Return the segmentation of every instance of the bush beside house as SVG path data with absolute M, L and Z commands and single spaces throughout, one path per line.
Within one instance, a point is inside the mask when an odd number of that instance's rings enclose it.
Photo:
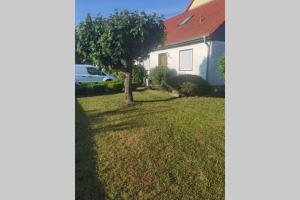
M 201 76 L 187 74 L 185 75 L 176 75 L 176 70 L 172 69 L 167 68 L 169 67 L 163 66 L 158 66 L 156 67 L 150 71 L 150 79 L 152 83 L 151 82 L 150 88 L 154 89 L 165 90 L 166 90 L 173 93 L 178 93 L 182 96 L 194 96 L 199 95 L 199 96 L 211 94 L 212 90 L 210 89 L 212 88 L 207 81 L 200 77 Z M 219 91 L 219 87 L 216 93 L 220 93 Z
M 166 81 L 168 78 L 176 76 L 177 73 L 176 70 L 172 69 L 167 68 L 169 67 L 163 66 L 158 66 L 154 68 L 150 71 L 150 79 L 153 85 L 162 86 L 167 83 L 166 82 Z
M 199 76 L 195 75 L 190 75 L 186 74 L 188 75 L 180 75 L 168 78 L 167 81 L 166 81 L 169 88 L 179 91 L 181 94 L 186 96 L 205 95 L 209 94 L 211 88 L 207 81 L 203 79 Z

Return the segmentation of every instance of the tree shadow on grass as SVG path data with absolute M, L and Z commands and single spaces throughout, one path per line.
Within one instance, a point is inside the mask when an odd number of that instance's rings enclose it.
M 165 113 L 171 110 L 166 106 L 159 106 L 159 110 L 140 109 L 134 106 L 126 106 L 121 108 L 114 110 L 102 112 L 97 110 L 89 111 L 90 124 L 98 126 L 92 129 L 92 133 L 97 134 L 103 134 L 117 132 L 125 130 L 129 131 L 130 130 L 135 129 L 147 126 L 143 120 L 145 116 L 161 113 Z
M 139 105 L 136 104 L 132 106 L 125 106 L 118 109 L 103 112 L 103 110 L 84 111 L 76 99 L 75 104 L 76 115 L 75 118 L 75 145 L 76 151 L 75 160 L 75 164 L 76 175 L 75 173 L 76 200 L 102 200 L 109 199 L 105 193 L 105 189 L 98 174 L 98 165 L 102 163 L 97 163 L 98 156 L 96 144 L 94 140 L 94 136 L 100 134 L 104 134 L 118 132 L 126 130 L 133 130 L 140 127 L 145 127 L 144 118 L 145 116 L 170 111 L 169 106 L 159 106 L 155 108 L 159 110 L 145 109 L 140 109 Z M 167 101 L 168 99 L 160 101 Z M 94 125 L 98 125 L 95 128 Z M 128 134 L 132 133 L 129 131 Z
M 145 100 L 136 100 L 133 102 L 138 103 L 145 103 L 160 102 L 165 102 L 174 100 L 180 98 L 178 97 L 171 97 L 169 98 L 163 99 L 159 99 Z
M 97 153 L 95 149 L 95 144 L 92 133 L 91 133 L 89 128 L 88 119 L 79 103 L 78 103 L 76 99 L 75 106 L 76 113 L 75 120 L 75 153 L 76 151 L 75 158 L 75 200 L 100 200 L 105 199 L 105 191 L 103 186 L 101 182 L 98 177 L 97 162 Z

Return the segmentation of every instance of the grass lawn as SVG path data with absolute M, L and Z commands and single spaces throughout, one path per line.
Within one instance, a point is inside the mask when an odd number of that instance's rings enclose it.
M 109 199 L 161 199 L 166 200 L 185 199 L 197 199 L 214 200 L 225 199 L 225 163 L 224 152 L 225 146 L 224 123 L 224 98 L 198 97 L 181 98 L 173 99 L 166 92 L 147 90 L 133 93 L 136 103 L 131 106 L 124 106 L 123 94 L 119 94 L 77 98 L 76 103 L 76 199 L 100 199 L 105 195 Z

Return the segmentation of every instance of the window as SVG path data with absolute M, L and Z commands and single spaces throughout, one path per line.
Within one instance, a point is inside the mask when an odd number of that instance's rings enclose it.
M 159 57 L 159 66 L 168 66 L 167 59 L 167 54 L 166 53 L 163 53 L 158 55 Z
M 91 67 L 87 67 L 87 70 L 90 75 L 98 75 L 99 74 L 99 70 L 95 68 Z
M 86 71 L 84 67 L 76 67 L 75 70 L 75 74 L 86 74 Z
M 189 50 L 183 50 L 179 52 L 180 56 L 179 57 L 179 70 L 182 71 L 192 71 L 193 69 L 193 50 L 191 49 L 187 49 Z
M 192 15 L 188 17 L 183 20 L 179 25 L 180 26 L 181 26 L 187 23 L 193 16 L 194 15 Z

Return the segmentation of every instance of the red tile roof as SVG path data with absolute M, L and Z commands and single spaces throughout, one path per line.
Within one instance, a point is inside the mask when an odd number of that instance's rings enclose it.
M 216 31 L 225 21 L 225 0 L 213 0 L 194 9 L 188 10 L 181 14 L 166 20 L 165 22 L 167 38 L 166 37 L 165 45 L 168 45 L 190 40 L 201 36 L 210 35 Z M 179 26 L 180 23 L 193 14 L 193 16 L 186 24 Z

